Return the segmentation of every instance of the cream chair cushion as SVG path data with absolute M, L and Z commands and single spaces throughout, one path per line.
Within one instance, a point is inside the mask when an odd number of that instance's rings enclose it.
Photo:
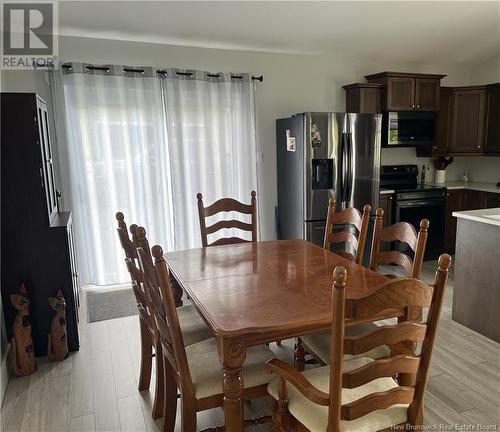
M 301 338 L 305 345 L 318 357 L 326 364 L 330 364 L 330 344 L 331 332 L 326 333 L 302 336 Z M 391 355 L 390 349 L 385 345 L 381 345 L 365 353 L 355 356 L 346 354 L 344 357 L 345 360 L 349 360 L 360 357 L 368 357 L 373 359 L 377 359 L 387 357 Z M 373 323 L 366 323 L 354 326 L 346 327 L 346 336 L 356 336 L 374 329 L 379 328 Z
M 195 390 L 196 399 L 199 399 L 223 393 L 223 371 L 219 361 L 216 338 L 212 338 L 186 347 L 186 353 L 192 380 Z M 246 359 L 242 371 L 244 387 L 248 388 L 268 383 L 276 377 L 266 370 L 264 366 L 266 362 L 274 358 L 273 352 L 265 345 L 246 348 Z
M 185 346 L 191 345 L 198 342 L 211 338 L 212 336 L 208 328 L 192 305 L 185 305 L 177 308 L 178 317 Z
M 288 399 L 288 408 L 291 414 L 302 424 L 312 432 L 326 431 L 328 420 L 328 407 L 316 404 L 305 397 L 291 384 L 287 381 Z M 383 430 L 397 424 L 406 422 L 408 405 L 398 404 L 382 410 L 377 410 L 357 419 L 350 421 L 341 421 L 341 432 L 374 432 Z M 342 389 L 342 404 L 348 404 L 374 392 L 387 391 L 399 385 L 391 378 L 379 378 L 364 385 L 353 389 Z M 330 367 L 326 366 L 308 370 L 302 373 L 309 382 L 323 392 L 329 393 Z M 374 361 L 370 358 L 357 358 L 344 362 L 344 371 L 352 370 Z M 268 391 L 277 401 L 278 397 L 278 382 L 276 378 L 268 387 Z

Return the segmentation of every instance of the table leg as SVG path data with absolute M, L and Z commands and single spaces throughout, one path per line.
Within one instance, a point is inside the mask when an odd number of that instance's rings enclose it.
M 174 297 L 176 305 L 176 307 L 179 307 L 183 305 L 182 294 L 183 296 L 183 291 L 181 287 L 175 278 L 171 275 L 170 276 L 170 282 L 171 282 L 174 293 Z
M 242 368 L 246 355 L 246 350 L 243 342 L 235 339 L 226 339 L 220 338 L 218 342 L 219 348 L 219 359 L 224 372 L 223 377 L 224 406 L 225 420 L 225 430 L 229 432 L 243 432 L 244 427 L 243 386 Z

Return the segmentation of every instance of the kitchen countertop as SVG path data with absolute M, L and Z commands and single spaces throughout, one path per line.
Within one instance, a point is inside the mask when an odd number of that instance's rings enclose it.
M 497 188 L 495 183 L 471 182 L 465 183 L 462 181 L 449 181 L 442 184 L 436 183 L 425 183 L 434 186 L 443 186 L 450 190 L 463 189 L 474 190 L 479 191 L 496 193 L 500 193 L 500 188 Z
M 477 210 L 461 211 L 453 212 L 452 214 L 454 217 L 466 219 L 487 224 L 493 225 L 500 226 L 500 208 L 492 208 L 488 209 L 481 209 Z

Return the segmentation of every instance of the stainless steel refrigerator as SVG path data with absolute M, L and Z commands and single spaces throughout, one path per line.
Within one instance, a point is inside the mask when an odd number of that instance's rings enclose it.
M 365 204 L 370 204 L 374 212 L 378 206 L 379 190 L 381 139 L 381 115 L 341 113 L 301 113 L 288 118 L 277 120 L 277 174 L 278 186 L 277 235 L 279 239 L 291 239 L 302 238 L 322 246 L 326 220 L 329 197 L 336 197 L 337 211 L 348 207 L 354 207 L 361 210 Z

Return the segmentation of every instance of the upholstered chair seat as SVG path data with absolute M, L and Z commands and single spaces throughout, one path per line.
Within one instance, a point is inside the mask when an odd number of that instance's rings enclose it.
M 324 364 L 329 364 L 330 354 L 330 348 L 331 332 L 325 332 L 325 333 L 302 336 L 301 339 L 303 343 L 307 346 L 307 351 L 313 352 Z M 357 357 L 366 357 L 374 359 L 389 357 L 391 354 L 389 347 L 385 345 L 380 345 L 367 352 L 357 356 L 347 354 L 343 355 L 345 360 L 350 360 Z M 346 336 L 357 336 L 377 328 L 376 324 L 372 323 L 367 323 L 349 327 L 346 328 Z
M 216 338 L 212 338 L 186 347 L 186 354 L 192 381 L 195 389 L 195 395 L 197 399 L 200 399 L 223 393 L 223 372 L 219 360 Z M 273 352 L 265 345 L 259 345 L 247 349 L 245 362 L 243 368 L 243 378 L 244 388 L 256 387 L 268 383 L 275 378 L 265 368 L 265 364 L 274 357 Z
M 287 386 L 288 402 L 288 412 L 304 426 L 312 432 L 323 432 L 327 430 L 328 416 L 328 406 L 321 406 L 311 401 L 304 396 L 289 382 Z M 382 410 L 373 411 L 366 415 L 351 421 L 340 421 L 340 428 L 342 432 L 376 432 L 389 428 L 393 425 L 403 424 L 407 421 L 407 404 L 397 404 Z M 399 386 L 391 377 L 383 377 L 375 380 L 356 388 L 350 389 L 342 388 L 342 404 L 348 404 L 372 393 L 386 391 Z M 329 393 L 330 375 L 330 366 L 325 366 L 301 372 L 313 386 L 325 393 Z M 343 368 L 344 372 L 356 369 L 374 361 L 372 358 L 361 357 L 345 361 Z M 278 378 L 269 384 L 268 392 L 278 401 Z
M 212 336 L 208 328 L 195 309 L 191 304 L 177 308 L 183 340 L 186 346 L 194 344 L 207 339 L 212 338 Z

